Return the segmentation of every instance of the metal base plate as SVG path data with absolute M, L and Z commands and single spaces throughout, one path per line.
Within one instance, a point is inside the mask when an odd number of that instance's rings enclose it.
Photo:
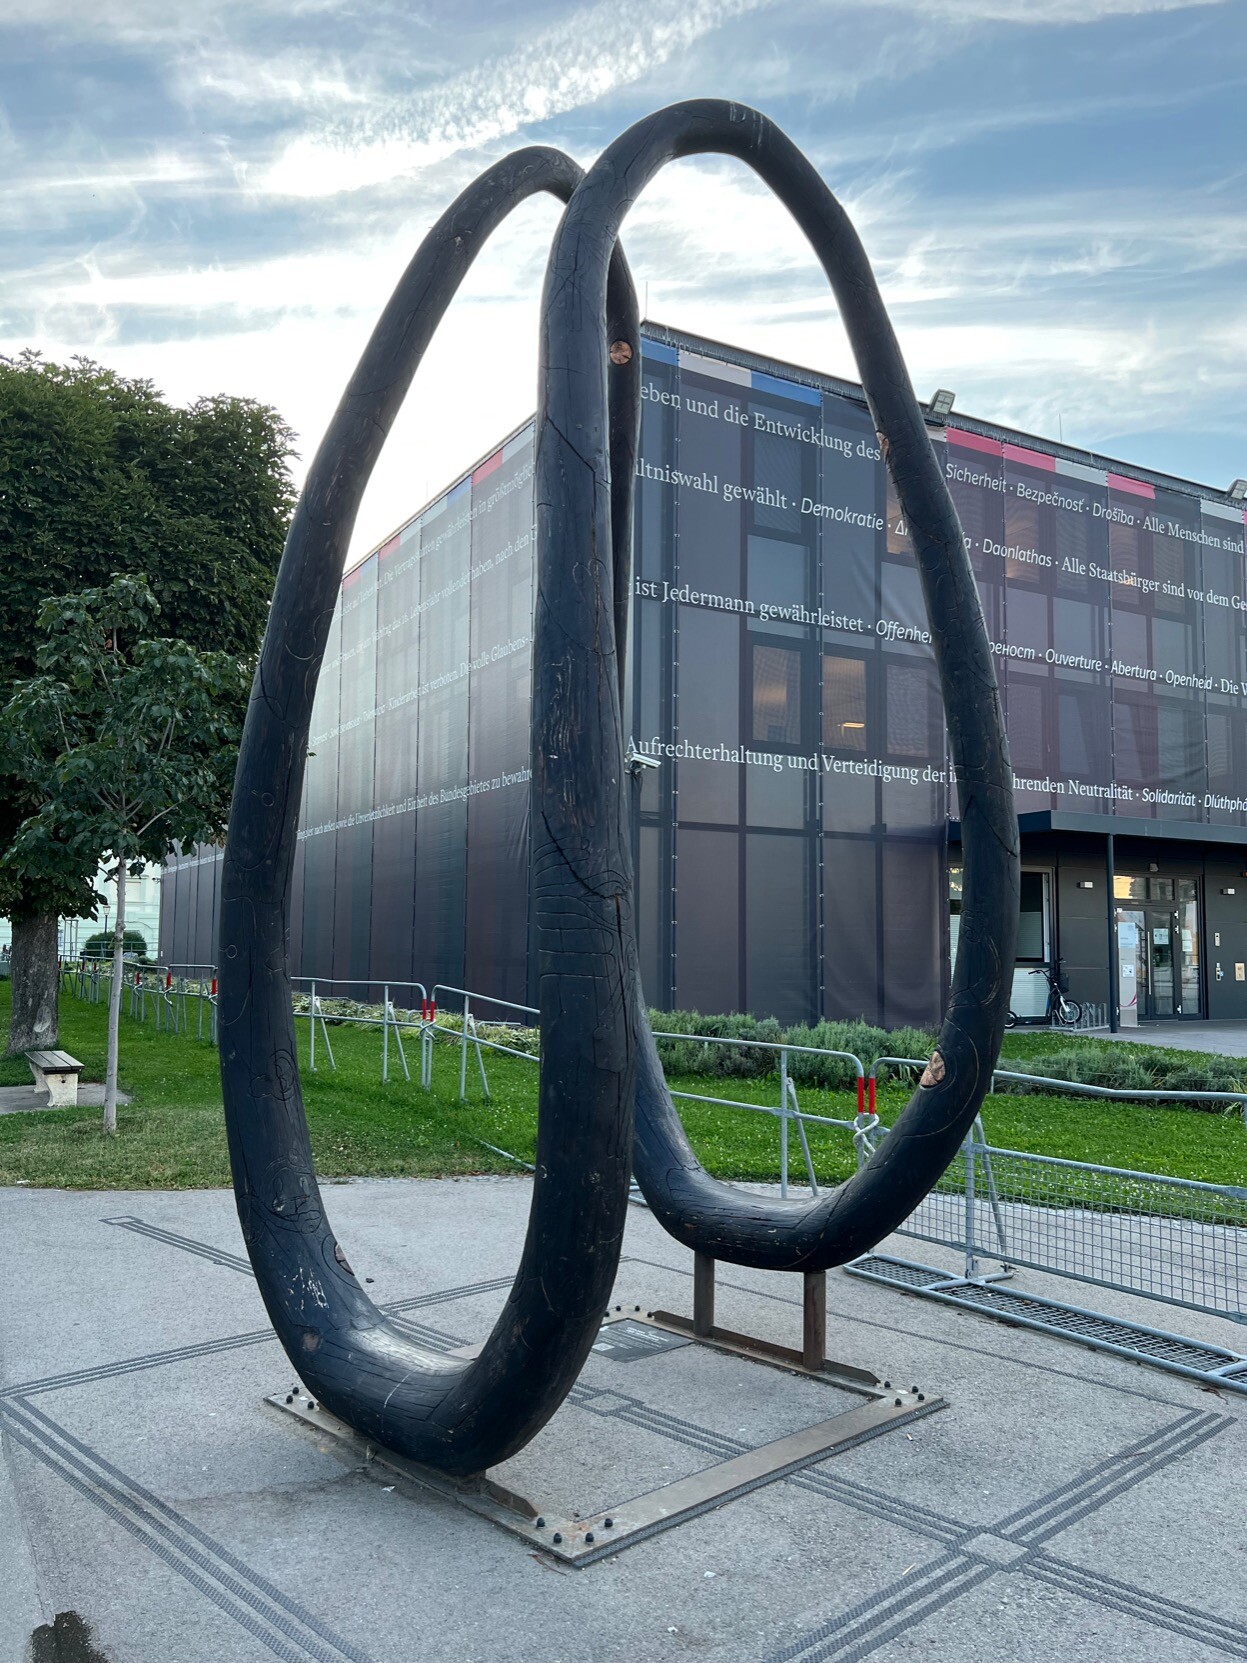
M 800 1356 L 730 1332 L 717 1331 L 712 1337 L 692 1336 L 696 1342 L 867 1395 L 873 1400 L 587 1517 L 540 1516 L 529 1500 L 483 1475 L 460 1481 L 375 1444 L 301 1392 L 271 1394 L 264 1402 L 331 1442 L 345 1455 L 454 1502 L 500 1526 L 570 1567 L 584 1567 L 850 1448 L 947 1407 L 946 1400 L 909 1390 L 884 1390 L 873 1375 L 832 1364 L 821 1374 L 801 1368 Z M 644 1322 L 666 1332 L 690 1333 L 681 1319 L 656 1312 L 643 1319 L 631 1313 L 626 1319 L 632 1326 Z

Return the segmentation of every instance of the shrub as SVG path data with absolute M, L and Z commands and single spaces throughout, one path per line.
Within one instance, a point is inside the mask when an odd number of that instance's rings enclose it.
M 759 1019 L 738 1013 L 708 1017 L 692 1011 L 651 1012 L 649 1018 L 653 1030 L 716 1038 L 754 1039 L 800 1047 L 849 1052 L 868 1066 L 879 1055 L 926 1058 L 936 1042 L 933 1033 L 908 1028 L 886 1031 L 860 1020 L 827 1021 L 784 1028 L 773 1018 Z M 765 1077 L 779 1073 L 779 1053 L 769 1050 L 699 1044 L 694 1040 L 658 1040 L 659 1056 L 669 1074 L 689 1073 L 723 1077 Z M 852 1086 L 857 1071 L 851 1061 L 793 1051 L 788 1057 L 789 1073 L 796 1082 L 834 1089 Z
M 105 960 L 111 958 L 114 950 L 114 939 L 111 930 L 92 934 L 79 951 L 84 958 Z M 124 930 L 123 939 L 123 950 L 126 958 L 147 962 L 148 944 L 141 930 Z
M 1029 1044 L 1023 1057 L 1001 1056 L 1000 1066 L 1019 1071 L 1123 1091 L 1150 1090 L 1185 1091 L 1241 1091 L 1247 1081 L 1247 1063 L 1216 1055 L 1176 1057 L 1172 1052 L 1121 1041 L 1087 1041 L 1057 1043 L 1051 1051 Z M 998 1090 L 1019 1093 L 1045 1090 L 1022 1082 L 999 1081 Z M 1195 1106 L 1216 1111 L 1224 1105 L 1205 1103 Z

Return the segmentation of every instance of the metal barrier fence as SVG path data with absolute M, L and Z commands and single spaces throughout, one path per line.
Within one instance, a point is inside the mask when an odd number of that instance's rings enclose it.
M 1233 1350 L 999 1285 L 1020 1268 L 1247 1324 L 1247 1188 L 1194 1181 L 1013 1150 L 991 1144 L 978 1118 L 957 1159 L 897 1233 L 964 1253 L 961 1275 L 882 1254 L 870 1253 L 847 1268 L 848 1273 L 1108 1351 L 1247 1394 L 1247 1356 Z M 1051 1086 L 1072 1095 L 1137 1097 L 1147 1101 L 1195 1099 L 1244 1103 L 1244 1093 L 1121 1092 L 999 1069 L 1001 1077 Z M 871 1066 L 871 1084 L 883 1064 L 922 1068 L 925 1059 L 880 1058 Z M 876 1143 L 887 1128 L 876 1127 L 867 1136 Z M 984 1260 L 997 1263 L 996 1271 L 984 1270 Z
M 773 1105 L 689 1092 L 671 1091 L 675 1099 L 738 1109 L 775 1118 L 779 1121 L 781 1196 L 788 1196 L 790 1127 L 796 1127 L 811 1192 L 820 1193 L 805 1126 L 815 1124 L 848 1131 L 859 1136 L 857 1121 L 808 1113 L 800 1108 L 795 1082 L 790 1074 L 789 1057 L 800 1054 L 840 1059 L 851 1064 L 856 1078 L 859 1114 L 865 1103 L 865 1068 L 855 1053 L 762 1040 L 700 1035 L 653 1030 L 653 1037 L 659 1041 L 679 1041 L 699 1045 L 758 1050 L 775 1053 L 779 1080 L 779 1104 Z M 433 988 L 434 1029 L 438 996 L 446 993 L 461 1001 L 459 1099 L 465 1100 L 468 1048 L 474 1046 L 486 1099 L 490 1096 L 482 1049 L 488 1049 L 513 1055 L 535 1064 L 539 1059 L 532 1053 L 480 1036 L 471 1006 L 473 999 L 531 1017 L 540 1016 L 535 1008 L 474 993 L 469 990 L 439 984 Z
M 1205 1183 L 1012 1150 L 990 1143 L 980 1117 L 953 1163 L 897 1234 L 957 1251 L 965 1257 L 961 1274 L 872 1252 L 845 1268 L 849 1274 L 1142 1361 L 1237 1392 L 1247 1393 L 1247 1355 L 1004 1286 L 1018 1267 L 1247 1324 L 1247 1188 Z M 395 1043 L 406 1080 L 411 1081 L 402 1034 L 419 1034 L 422 1087 L 432 1088 L 432 1047 L 438 1034 L 459 1049 L 459 1100 L 466 1100 L 469 1052 L 474 1052 L 485 1098 L 490 1097 L 485 1051 L 538 1061 L 533 1051 L 480 1032 L 475 1004 L 501 1013 L 498 1026 L 538 1016 L 534 1008 L 440 983 L 427 993 L 422 983 L 342 983 L 307 978 L 296 1016 L 309 1019 L 309 1065 L 315 1070 L 317 1042 L 335 1067 L 326 1021 L 382 1029 L 382 1079 L 388 1079 L 390 1044 Z M 655 1031 L 655 1040 L 774 1052 L 779 1083 L 777 1104 L 677 1090 L 675 1098 L 769 1116 L 779 1122 L 781 1194 L 787 1196 L 790 1137 L 795 1126 L 811 1195 L 820 1191 L 805 1128 L 807 1124 L 849 1132 L 861 1165 L 887 1134 L 875 1107 L 881 1068 L 923 1069 L 927 1059 L 877 1057 L 868 1070 L 853 1053 L 760 1040 Z M 128 1014 L 171 1031 L 188 1032 L 187 1004 L 198 1001 L 200 1038 L 207 1008 L 211 1041 L 216 1037 L 215 978 L 185 974 L 213 967 L 137 965 L 126 965 Z M 795 1055 L 822 1056 L 849 1064 L 857 1086 L 857 1114 L 851 1119 L 802 1110 L 789 1065 Z M 1247 1106 L 1247 1093 L 1116 1089 L 997 1068 L 993 1076 L 1069 1095 L 1157 1102 L 1206 1101 Z M 62 972 L 78 996 L 98 1000 L 112 973 L 109 961 L 84 960 Z M 380 1012 L 334 1008 L 350 999 L 328 989 L 381 987 Z M 420 994 L 420 1012 L 395 1004 L 394 993 Z M 484 1146 L 524 1167 L 531 1164 L 480 1139 Z
M 339 988 L 381 989 L 380 1016 L 328 1009 L 329 1019 L 339 1024 L 382 1028 L 382 1082 L 388 1082 L 391 1033 L 394 1038 L 405 1079 L 411 1081 L 402 1036 L 403 1027 L 422 1031 L 429 999 L 424 984 L 417 982 L 383 982 L 358 980 L 291 977 L 295 1001 L 293 1013 L 296 1021 L 305 1015 L 309 1021 L 309 1069 L 316 1072 L 316 1030 L 319 1022 L 322 1044 L 332 1069 L 336 1066 L 326 1023 L 326 1000 L 338 1000 L 370 1006 L 370 999 L 356 1000 L 351 994 L 343 995 L 327 990 Z M 403 990 L 419 991 L 422 1013 L 421 1022 L 402 1021 L 392 995 Z M 306 1009 L 299 1010 L 298 997 L 306 997 Z M 307 985 L 307 995 L 299 995 L 299 985 Z
M 151 1018 L 157 1031 L 190 1032 L 190 1003 L 197 1005 L 195 1024 L 198 1037 L 216 1043 L 216 988 L 215 965 L 162 965 L 126 957 L 123 961 L 122 1010 L 143 1025 Z M 91 1004 L 106 1000 L 113 973 L 112 958 L 85 957 L 61 963 L 60 987 Z M 207 972 L 201 976 L 189 972 Z

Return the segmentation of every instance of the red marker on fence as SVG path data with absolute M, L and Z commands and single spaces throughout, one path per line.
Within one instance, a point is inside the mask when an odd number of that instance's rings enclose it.
M 166 990 L 170 990 L 172 988 L 173 982 L 171 971 L 167 971 L 165 984 Z
M 869 1112 L 873 1115 L 876 1111 L 876 1078 L 872 1075 L 869 1081 Z
M 857 1096 L 858 1100 L 857 1109 L 859 1116 L 865 1112 L 865 1081 L 864 1077 L 859 1075 L 857 1079 Z
M 211 980 L 211 990 L 210 997 L 216 997 L 217 993 L 217 978 L 214 976 Z

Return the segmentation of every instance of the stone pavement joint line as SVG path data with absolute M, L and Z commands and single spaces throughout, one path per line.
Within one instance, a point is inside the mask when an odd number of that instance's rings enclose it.
M 0 1421 L 10 1436 L 173 1569 L 286 1663 L 304 1663 L 309 1657 L 319 1663 L 373 1663 L 367 1654 L 339 1636 L 207 1534 L 20 1396 L 0 1404 Z
M 253 1275 L 251 1262 L 245 1257 L 147 1223 L 141 1219 L 132 1215 L 103 1218 L 102 1223 L 124 1229 L 193 1254 L 221 1267 L 232 1269 L 249 1276 Z
M 1222 1651 L 1234 1658 L 1247 1658 L 1247 1626 L 1203 1612 L 1157 1594 L 1045 1554 L 1036 1556 L 1023 1567 L 1028 1575 L 1066 1594 L 1071 1594 Z
M 29 1397 L 82 1385 L 265 1343 L 276 1343 L 275 1331 L 267 1328 L 237 1335 L 147 1354 L 17 1384 L 0 1390 L 0 1402 L 17 1397 Z M 414 1296 L 384 1304 L 380 1308 L 392 1316 L 427 1306 L 450 1302 L 510 1286 L 510 1279 L 500 1278 Z M 400 1315 L 396 1325 L 415 1331 L 419 1324 L 405 1324 Z
M 913 1575 L 906 1575 L 769 1656 L 764 1663 L 854 1663 L 997 1574 L 1019 1572 L 1066 1592 L 1195 1640 L 1235 1658 L 1247 1658 L 1247 1627 L 1053 1558 L 1042 1552 L 1042 1544 L 1234 1424 L 1228 1416 L 1193 1410 L 1144 1437 L 987 1529 L 964 1528 L 960 1548 L 937 1557 Z M 908 1520 L 911 1530 L 926 1534 L 921 1517 Z
M 780 1480 L 934 1542 L 938 1556 L 769 1654 L 763 1663 L 855 1663 L 997 1576 L 1021 1574 L 1063 1596 L 1077 1598 L 1247 1663 L 1247 1626 L 1060 1558 L 1047 1550 L 1052 1539 L 1236 1424 L 1232 1416 L 1192 1408 L 995 1522 L 958 1520 L 920 1503 L 827 1471 L 797 1471 Z M 29 1397 L 274 1341 L 272 1330 L 266 1329 L 62 1373 L 0 1391 L 0 1422 L 13 1440 L 138 1540 L 272 1653 L 289 1663 L 372 1663 L 371 1659 L 210 1536 L 29 1402 Z M 752 1446 L 631 1396 L 581 1381 L 572 1389 L 568 1403 L 585 1412 L 663 1437 L 720 1461 L 746 1453 Z M 403 1329 L 432 1351 L 451 1352 L 464 1344 L 461 1338 L 404 1314 L 510 1287 L 508 1276 L 390 1301 L 383 1307 Z M 250 1274 L 245 1258 L 126 1216 L 103 1221 L 229 1269 Z M 753 1297 L 780 1298 L 745 1288 Z

